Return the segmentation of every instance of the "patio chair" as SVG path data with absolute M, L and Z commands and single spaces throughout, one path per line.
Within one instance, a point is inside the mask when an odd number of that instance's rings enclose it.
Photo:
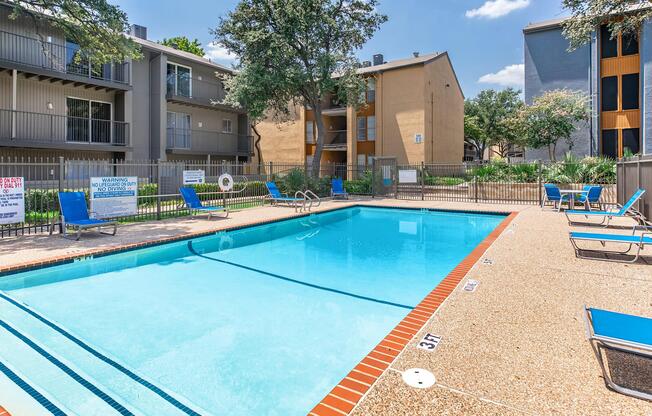
M 632 234 L 614 234 L 575 232 L 569 232 L 569 238 L 575 250 L 576 257 L 586 259 L 596 260 L 597 259 L 625 263 L 633 263 L 639 260 L 641 250 L 645 248 L 645 245 L 652 245 L 652 227 L 646 226 L 634 226 Z M 607 243 L 614 244 L 618 244 L 622 246 L 627 246 L 627 250 L 601 250 L 585 248 L 580 248 L 577 241 L 594 242 L 598 242 L 605 248 Z M 587 256 L 588 253 L 605 255 L 612 254 L 629 257 L 625 259 L 610 259 L 606 256 L 601 257 Z M 637 248 L 635 254 L 629 254 L 634 246 Z M 638 230 L 642 231 L 640 235 L 635 235 Z
M 553 208 L 559 212 L 561 208 L 563 201 L 570 205 L 570 199 L 568 195 L 562 195 L 559 189 L 556 185 L 552 184 L 544 184 L 545 194 L 543 203 L 545 206 L 546 202 L 553 204 Z
M 203 206 L 196 192 L 193 188 L 189 187 L 180 187 L 180 193 L 188 210 L 190 211 L 191 215 L 198 215 L 207 214 L 209 221 L 215 214 L 222 212 L 226 214 L 222 218 L 228 218 L 228 211 L 225 207 L 219 206 Z
M 603 207 L 600 201 L 601 195 L 603 189 L 602 186 L 590 185 L 585 185 L 582 190 L 587 193 L 583 193 L 575 200 L 578 202 L 585 205 L 587 210 L 591 211 L 593 205 L 597 205 L 599 210 L 603 210 Z
M 267 197 L 271 201 L 272 205 L 277 205 L 284 204 L 296 208 L 301 205 L 305 205 L 306 198 L 290 197 L 285 193 L 281 193 L 277 186 L 276 186 L 275 182 L 271 181 L 270 182 L 266 182 L 266 186 L 269 193 Z
M 117 222 L 99 219 L 90 218 L 87 206 L 85 192 L 59 192 L 58 194 L 61 216 L 61 223 L 62 237 L 70 239 L 67 228 L 71 228 L 77 232 L 73 240 L 79 240 L 81 236 L 81 232 L 86 229 L 97 228 L 100 233 L 103 234 L 115 236 L 117 229 Z M 100 227 L 113 226 L 113 233 L 103 232 Z M 50 234 L 52 234 L 54 227 L 50 227 Z
M 652 388 L 650 384 L 650 368 L 652 368 L 652 319 L 644 317 L 619 313 L 593 308 L 584 307 L 587 337 L 599 363 L 606 386 L 619 393 L 647 400 L 652 400 Z M 622 361 L 624 365 L 620 365 L 619 361 L 624 358 L 633 362 Z
M 341 178 L 333 178 L 331 182 L 331 197 L 334 198 L 343 197 L 341 198 L 348 199 L 349 195 L 344 188 L 343 182 Z
M 592 225 L 601 225 L 608 226 L 612 218 L 617 218 L 628 217 L 632 218 L 640 224 L 645 225 L 647 222 L 643 214 L 636 210 L 633 206 L 643 195 L 646 191 L 642 189 L 638 189 L 632 196 L 627 203 L 622 206 L 616 204 L 617 210 L 607 211 L 595 211 L 573 210 L 567 210 L 565 212 L 569 225 L 579 224 Z M 570 217 L 574 215 L 583 215 L 586 219 L 590 218 L 602 218 L 601 222 L 597 223 L 589 221 L 572 221 Z

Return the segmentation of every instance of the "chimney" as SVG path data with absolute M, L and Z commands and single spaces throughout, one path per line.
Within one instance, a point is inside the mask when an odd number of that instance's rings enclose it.
M 144 26 L 137 25 L 132 23 L 130 31 L 130 35 L 145 40 L 147 40 L 147 28 Z
M 371 61 L 366 60 L 368 61 L 363 61 L 362 63 L 362 67 L 365 68 L 370 67 L 371 65 Z
M 373 56 L 373 66 L 385 64 L 384 63 L 384 58 L 383 54 L 376 54 L 374 55 Z
M 419 57 L 419 53 L 420 52 L 417 51 L 413 52 L 413 54 L 414 58 L 418 58 Z

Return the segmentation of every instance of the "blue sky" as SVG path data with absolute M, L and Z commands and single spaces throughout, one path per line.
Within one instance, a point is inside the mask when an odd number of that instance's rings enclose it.
M 529 23 L 565 16 L 559 0 L 381 0 L 380 10 L 390 18 L 358 54 L 361 60 L 370 60 L 374 53 L 383 53 L 387 61 L 411 56 L 414 50 L 423 54 L 435 51 L 448 51 L 467 98 L 471 98 L 485 88 L 522 87 L 523 42 L 522 28 Z M 112 0 L 128 13 L 130 21 L 147 27 L 149 40 L 154 40 L 181 35 L 199 39 L 214 60 L 228 64 L 230 57 L 220 46 L 206 47 L 213 40 L 208 30 L 217 25 L 218 18 L 234 7 L 236 0 L 160 0 L 155 2 L 138 0 Z

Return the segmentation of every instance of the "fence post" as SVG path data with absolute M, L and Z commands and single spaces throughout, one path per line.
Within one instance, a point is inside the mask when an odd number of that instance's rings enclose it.
M 474 197 L 475 203 L 477 203 L 479 202 L 478 191 L 478 179 L 477 172 L 474 172 Z
M 267 181 L 271 181 L 273 173 L 273 163 L 271 160 L 269 163 L 269 172 L 267 176 Z
M 420 176 L 421 188 L 421 200 L 424 201 L 425 199 L 425 170 L 424 161 L 422 161 L 421 164 L 421 172 Z
M 59 171 L 58 184 L 59 192 L 63 192 L 64 190 L 65 165 L 65 161 L 63 156 L 59 156 Z M 63 230 L 62 223 L 60 220 L 59 225 L 59 233 L 63 234 Z M 56 222 L 56 218 L 53 218 L 53 226 L 55 220 Z
M 538 175 L 537 173 L 538 179 L 538 197 L 539 207 L 543 207 L 542 182 L 542 162 L 539 158 L 538 163 Z
M 161 220 L 161 190 L 162 192 L 161 179 L 162 175 L 161 174 L 161 159 L 157 159 L 156 163 L 157 177 L 157 199 L 156 216 L 157 220 Z
M 372 160 L 371 185 L 371 194 L 372 198 L 375 198 L 375 188 L 376 188 L 375 184 L 376 164 L 376 160 L 374 157 Z M 357 171 L 357 165 L 356 167 L 356 173 Z

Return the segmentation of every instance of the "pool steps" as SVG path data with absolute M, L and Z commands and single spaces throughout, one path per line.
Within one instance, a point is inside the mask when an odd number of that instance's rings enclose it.
M 31 385 L 41 392 L 47 391 L 53 399 L 69 410 L 65 414 L 102 415 L 146 415 L 150 414 L 165 415 L 205 415 L 209 413 L 185 399 L 166 391 L 141 377 L 106 354 L 80 340 L 81 346 L 46 323 L 50 323 L 74 338 L 68 331 L 42 317 L 5 293 L 0 292 L 0 360 L 5 362 L 10 358 L 12 363 Z M 85 380 L 92 387 L 82 385 L 75 377 Z M 109 405 L 101 393 L 105 394 L 114 405 Z M 69 373 L 56 363 L 61 363 L 68 369 Z M 143 380 L 138 383 L 133 377 Z M 97 408 L 99 413 L 89 410 Z M 99 383 L 96 379 L 101 379 L 104 383 Z M 40 339 L 39 344 L 33 339 Z M 102 360 L 97 356 L 107 358 Z

